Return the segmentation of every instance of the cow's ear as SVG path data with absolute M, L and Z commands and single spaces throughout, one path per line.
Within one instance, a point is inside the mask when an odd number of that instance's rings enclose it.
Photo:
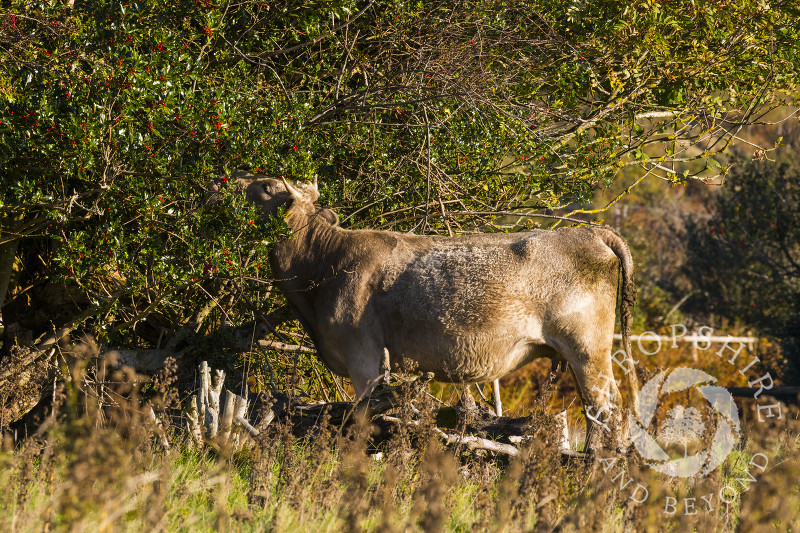
M 338 226 L 340 221 L 338 215 L 332 210 L 328 208 L 324 208 L 319 210 L 317 214 L 322 218 L 329 223 L 334 226 Z

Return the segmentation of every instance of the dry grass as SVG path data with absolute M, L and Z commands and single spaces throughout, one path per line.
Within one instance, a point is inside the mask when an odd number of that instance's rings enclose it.
M 297 438 L 288 423 L 277 421 L 250 446 L 237 450 L 195 451 L 177 424 L 166 428 L 172 447 L 163 449 L 158 429 L 146 415 L 133 374 L 119 373 L 107 381 L 117 383 L 101 395 L 77 369 L 56 395 L 56 415 L 45 419 L 41 432 L 15 442 L 6 434 L 0 460 L 0 531 L 612 531 L 800 531 L 800 427 L 797 410 L 784 409 L 781 421 L 757 423 L 751 407 L 745 406 L 744 439 L 721 467 L 704 479 L 669 479 L 643 466 L 634 451 L 616 458 L 616 463 L 563 459 L 554 447 L 543 444 L 549 432 L 558 431 L 550 414 L 554 389 L 547 389 L 535 402 L 516 408 L 533 415 L 533 430 L 544 436 L 529 443 L 522 456 L 511 460 L 458 447 L 445 448 L 432 432 L 431 405 L 417 405 L 427 423 L 403 426 L 376 444 L 373 426 L 363 421 L 341 428 L 323 423 L 306 438 Z M 160 389 L 151 397 L 160 413 L 178 412 L 170 379 L 162 379 Z M 741 495 L 730 505 L 719 502 L 719 490 L 729 484 Z M 764 453 L 770 462 L 764 472 L 748 465 L 754 454 Z M 649 498 L 640 504 L 632 500 L 638 483 L 648 488 Z M 666 498 L 675 498 L 677 512 L 665 515 Z M 711 511 L 701 497 L 713 493 Z M 749 470 L 757 481 L 747 482 Z

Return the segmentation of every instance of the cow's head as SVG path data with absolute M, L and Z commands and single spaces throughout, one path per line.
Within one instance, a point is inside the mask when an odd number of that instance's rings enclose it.
M 318 186 L 316 176 L 312 184 L 291 181 L 284 179 L 279 180 L 243 171 L 235 171 L 231 176 L 245 192 L 247 200 L 261 207 L 263 215 L 267 217 L 277 213 L 279 207 L 287 205 L 288 211 L 298 218 L 303 217 L 320 217 L 330 224 L 337 225 L 339 221 L 338 217 L 331 209 L 317 207 L 313 204 L 319 197 Z

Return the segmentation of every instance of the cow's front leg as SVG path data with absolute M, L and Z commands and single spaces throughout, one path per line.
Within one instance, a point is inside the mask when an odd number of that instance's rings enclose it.
M 382 361 L 384 357 L 384 350 L 376 346 L 368 347 L 360 346 L 349 353 L 350 357 L 347 364 L 349 377 L 355 390 L 357 400 L 360 400 L 368 396 L 380 382 L 383 377 L 382 366 Z

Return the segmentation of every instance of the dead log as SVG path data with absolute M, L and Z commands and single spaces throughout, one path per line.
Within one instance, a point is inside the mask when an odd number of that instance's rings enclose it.
M 412 380 L 406 380 L 393 376 L 377 386 L 370 397 L 359 402 L 323 402 L 311 404 L 291 401 L 283 412 L 291 424 L 294 434 L 300 439 L 313 434 L 324 421 L 331 426 L 342 428 L 351 424 L 359 413 L 382 429 L 380 434 L 373 437 L 379 440 L 388 436 L 391 427 L 403 424 L 419 427 L 422 421 L 416 418 L 406 419 L 388 413 L 410 402 L 413 412 L 413 404 L 426 390 L 434 376 L 427 374 Z M 510 418 L 506 417 L 497 417 L 493 410 L 480 406 L 459 406 L 445 406 L 433 411 L 436 422 L 431 430 L 446 443 L 452 445 L 462 445 L 471 450 L 484 450 L 510 457 L 520 455 L 520 450 L 516 445 L 538 437 L 533 432 L 531 417 Z M 585 455 L 571 450 L 570 451 L 564 413 L 558 413 L 557 422 L 562 430 L 557 444 L 563 456 L 579 458 Z M 450 430 L 461 428 L 458 432 Z
M 427 388 L 433 379 L 433 375 L 429 373 L 412 380 L 395 379 L 392 384 L 384 382 L 378 385 L 369 397 L 357 402 L 349 402 L 345 401 L 309 404 L 292 404 L 292 422 L 295 427 L 295 433 L 302 435 L 313 427 L 326 415 L 329 424 L 338 426 L 352 421 L 356 413 L 371 420 L 379 415 L 401 406 L 404 401 L 411 402 L 418 398 Z
M 469 450 L 484 450 L 512 457 L 516 457 L 521 455 L 522 451 L 514 445 L 501 442 L 485 437 L 481 437 L 473 435 L 466 435 L 450 433 L 444 431 L 438 427 L 434 426 L 432 430 L 436 434 L 447 444 L 466 446 Z M 404 424 L 408 425 L 419 426 L 420 422 L 416 420 L 405 420 L 389 415 L 379 415 L 379 420 L 399 425 Z M 572 450 L 568 448 L 560 447 L 559 451 L 563 456 L 583 459 L 588 456 L 583 453 Z M 513 436 L 508 438 L 513 442 L 520 444 L 535 437 L 527 437 Z
M 9 355 L 2 360 L 0 372 L 0 430 L 25 417 L 31 411 L 43 411 L 52 394 L 55 371 L 54 357 L 56 352 L 56 348 L 49 345 L 41 350 L 34 347 L 27 347 L 15 346 L 11 348 Z M 42 409 L 36 409 L 41 404 Z

